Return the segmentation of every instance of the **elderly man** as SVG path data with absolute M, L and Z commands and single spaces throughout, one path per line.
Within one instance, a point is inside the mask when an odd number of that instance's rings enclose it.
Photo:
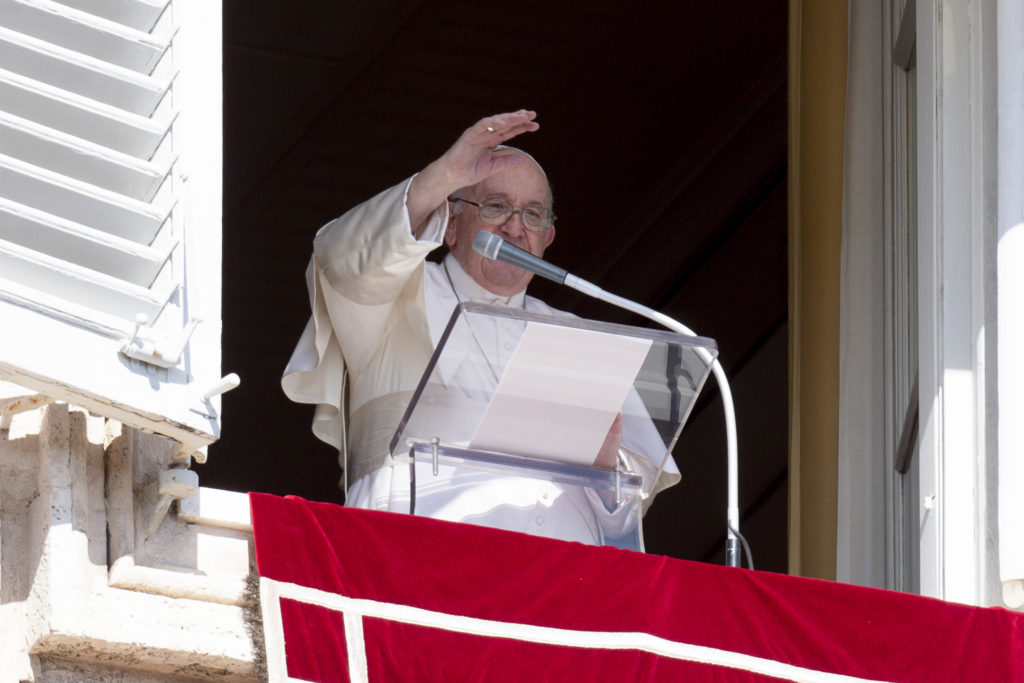
M 405 512 L 409 510 L 409 467 L 394 465 L 387 446 L 456 304 L 469 300 L 553 315 L 564 315 L 524 293 L 532 273 L 482 256 L 472 249 L 474 236 L 481 230 L 495 232 L 507 241 L 540 257 L 555 237 L 551 190 L 544 171 L 530 155 L 501 144 L 520 134 L 538 130 L 534 112 L 523 110 L 484 118 L 468 128 L 444 154 L 413 177 L 354 208 L 318 231 L 307 276 L 313 314 L 284 374 L 282 385 L 291 400 L 316 404 L 313 429 L 317 436 L 340 449 L 348 505 Z M 590 543 L 600 543 L 610 529 L 620 528 L 626 509 L 600 499 L 593 491 L 484 473 L 456 478 L 443 475 L 417 495 L 417 514 Z M 595 464 L 607 466 L 615 463 L 616 434 L 611 433 Z M 424 260 L 443 241 L 451 251 L 439 265 Z M 679 478 L 673 466 L 669 468 L 661 487 Z

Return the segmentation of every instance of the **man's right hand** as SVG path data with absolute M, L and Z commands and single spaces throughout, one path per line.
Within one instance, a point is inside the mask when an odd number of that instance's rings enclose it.
M 461 188 L 473 185 L 510 166 L 525 162 L 520 155 L 493 155 L 494 149 L 504 142 L 523 133 L 537 131 L 540 125 L 535 121 L 536 113 L 527 109 L 485 117 L 469 127 L 443 155 L 429 165 L 414 178 L 409 189 L 406 202 L 411 226 L 418 237 L 431 213 L 453 192 Z

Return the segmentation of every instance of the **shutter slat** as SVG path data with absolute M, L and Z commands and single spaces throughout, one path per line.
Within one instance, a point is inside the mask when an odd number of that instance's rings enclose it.
M 70 263 L 76 263 L 92 270 L 103 272 L 141 287 L 149 287 L 168 259 L 176 243 L 172 243 L 168 248 L 160 250 L 114 236 L 5 199 L 0 198 L 0 240 L 5 240 Z
M 168 42 L 147 33 L 64 6 L 50 0 L 0 0 L 0 23 L 10 29 L 52 44 L 58 44 L 67 49 L 144 74 L 150 74 L 168 47 Z
M 172 6 L 172 0 L 0 0 L 0 329 L 14 334 L 0 334 L 0 375 L 27 387 L 181 442 L 184 453 L 210 443 L 219 435 L 219 400 L 203 398 L 220 376 L 219 355 L 221 176 L 221 8 L 219 0 L 188 0 Z M 172 172 L 181 156 L 190 173 Z
M 77 305 L 106 312 L 126 321 L 130 321 L 141 314 L 152 320 L 156 318 L 170 296 L 170 292 L 166 292 L 166 297 L 161 297 L 146 287 L 140 287 L 114 277 L 54 258 L 14 243 L 0 240 L 0 271 L 10 287 L 19 290 L 34 289 Z
M 168 131 L 172 120 L 169 115 L 161 119 L 144 117 L 0 68 L 0 109 L 22 118 L 30 119 L 54 129 L 141 159 L 151 159 Z
M 0 115 L 0 239 L 5 239 L 2 276 L 25 287 L 18 298 L 46 297 L 51 306 L 64 299 L 69 307 L 84 307 L 130 323 L 140 312 L 155 321 L 167 297 L 154 295 L 146 288 L 168 288 L 176 281 L 168 261 L 179 240 L 171 233 L 172 189 L 162 193 L 173 161 L 168 132 L 174 114 L 170 107 L 158 107 L 172 83 L 147 75 L 168 49 L 168 43 L 131 26 L 88 13 L 88 7 L 68 7 L 49 0 L 0 0 L 0 65 Z M 169 33 L 169 22 L 164 22 L 160 33 Z M 120 4 L 138 9 L 136 1 Z
M 159 207 L 132 199 L 89 184 L 62 176 L 5 155 L 0 155 L 0 194 L 8 199 L 111 234 L 145 245 L 151 244 L 170 213 L 171 206 Z
M 170 80 L 153 78 L 7 29 L 0 26 L 0 62 L 17 73 L 146 117 L 154 112 L 170 86 Z
M 171 0 L 62 0 L 64 4 L 106 19 L 146 32 L 152 30 Z
M 60 174 L 142 201 L 151 200 L 169 173 L 169 166 L 160 169 L 154 164 L 131 157 L 0 111 L 0 148 L 8 155 Z

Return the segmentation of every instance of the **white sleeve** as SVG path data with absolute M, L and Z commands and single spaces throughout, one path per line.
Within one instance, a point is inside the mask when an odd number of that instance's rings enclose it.
M 317 405 L 312 429 L 317 437 L 339 448 L 344 438 L 344 367 L 359 367 L 376 346 L 388 322 L 395 300 L 421 270 L 427 254 L 440 245 L 448 218 L 447 202 L 431 215 L 421 239 L 417 240 L 412 233 L 405 202 L 411 177 L 354 208 L 321 228 L 314 239 L 314 254 L 306 273 L 311 315 L 281 379 L 283 392 L 293 401 Z

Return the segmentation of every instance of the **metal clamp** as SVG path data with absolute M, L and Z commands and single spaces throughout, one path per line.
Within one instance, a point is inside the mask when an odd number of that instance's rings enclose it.
M 432 452 L 432 472 L 434 477 L 439 476 L 439 438 L 435 436 L 430 441 Z
M 176 500 L 184 499 L 193 496 L 198 492 L 199 486 L 198 474 L 191 470 L 175 468 L 161 472 L 160 477 L 159 499 L 147 529 L 147 538 L 154 534 L 169 510 L 171 504 Z
M 120 352 L 126 356 L 155 366 L 167 369 L 176 367 L 180 362 L 190 338 L 202 319 L 192 317 L 175 340 L 155 340 L 141 334 L 141 328 L 149 322 L 148 316 L 141 314 L 136 317 L 133 333 L 130 337 L 125 339 L 121 345 Z

